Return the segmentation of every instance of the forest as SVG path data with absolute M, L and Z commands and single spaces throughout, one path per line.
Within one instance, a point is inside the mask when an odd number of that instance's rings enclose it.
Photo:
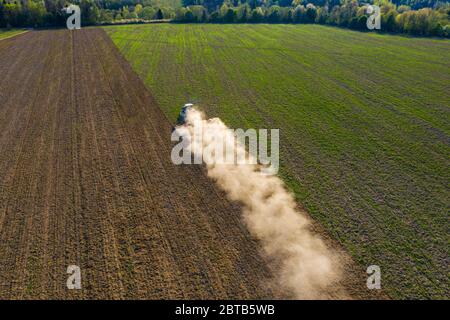
M 63 0 L 0 0 L 0 28 L 32 27 L 30 28 L 64 26 L 67 16 L 62 9 L 70 3 L 80 5 L 83 25 L 121 24 L 142 23 L 161 21 L 184 23 L 266 23 L 309 24 L 313 23 L 343 27 L 363 31 L 368 31 L 366 24 L 369 15 L 366 2 L 354 0 L 198 0 L 74 0 L 70 2 Z M 367 2 L 380 6 L 381 12 L 381 27 L 380 32 L 393 33 L 402 33 L 411 35 L 424 36 L 450 37 L 450 1 L 422 0 L 373 0 Z

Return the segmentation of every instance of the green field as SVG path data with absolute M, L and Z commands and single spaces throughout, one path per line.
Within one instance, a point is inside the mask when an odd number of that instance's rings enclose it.
M 160 25 L 107 27 L 107 32 L 151 90 L 170 119 L 175 121 L 181 105 L 193 99 L 210 117 L 219 116 L 232 128 L 281 128 L 281 147 L 282 177 L 308 212 L 342 243 L 361 266 L 380 265 L 382 272 L 382 285 L 393 298 L 448 298 L 449 286 L 449 171 L 450 41 L 364 33 L 315 25 Z
M 0 40 L 3 39 L 5 39 L 13 36 L 24 32 L 26 30 L 22 29 L 10 29 L 8 30 L 4 29 L 0 29 Z

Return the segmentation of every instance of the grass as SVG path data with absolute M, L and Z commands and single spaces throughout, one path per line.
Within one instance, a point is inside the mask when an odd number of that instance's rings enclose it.
M 0 29 L 0 40 L 8 38 L 24 32 L 27 30 L 23 29 Z
M 364 33 L 316 25 L 165 25 L 106 27 L 107 32 L 150 89 L 168 116 L 175 121 L 181 105 L 188 101 L 196 101 L 210 117 L 219 116 L 232 128 L 281 128 L 281 176 L 313 218 L 319 221 L 333 237 L 339 240 L 362 266 L 379 265 L 382 271 L 382 285 L 393 298 L 448 298 L 449 282 L 449 238 L 448 234 L 449 172 L 450 41 Z

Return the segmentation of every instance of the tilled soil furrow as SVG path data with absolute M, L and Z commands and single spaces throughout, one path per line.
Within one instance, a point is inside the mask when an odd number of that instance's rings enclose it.
M 22 297 L 33 292 L 33 285 L 34 279 L 29 273 L 35 274 L 39 267 L 38 263 L 35 259 L 39 249 L 35 247 L 40 238 L 40 217 L 41 213 L 36 210 L 39 206 L 41 199 L 38 189 L 41 182 L 37 177 L 39 174 L 45 149 L 41 147 L 46 134 L 45 120 L 47 113 L 52 107 L 52 97 L 59 96 L 59 90 L 54 88 L 53 78 L 60 78 L 56 76 L 58 69 L 51 69 L 49 73 L 43 70 L 51 66 L 51 53 L 56 53 L 49 48 L 46 56 L 43 67 L 38 69 L 39 78 L 34 85 L 38 87 L 31 91 L 28 104 L 23 106 L 27 110 L 28 115 L 22 119 L 27 124 L 23 127 L 13 172 L 12 179 L 7 182 L 10 189 L 10 196 L 6 204 L 4 232 L 1 237 L 5 245 L 3 249 L 12 268 L 17 271 L 19 276 L 11 283 L 10 292 L 12 296 Z

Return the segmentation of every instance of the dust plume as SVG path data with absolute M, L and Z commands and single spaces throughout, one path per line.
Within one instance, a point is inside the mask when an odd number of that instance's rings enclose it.
M 235 154 L 246 153 L 245 146 L 236 142 L 232 131 L 218 118 L 206 119 L 202 113 L 194 109 L 188 110 L 185 124 L 176 128 L 177 134 L 182 137 L 186 147 L 192 152 L 195 158 L 202 158 L 206 164 L 209 176 L 226 192 L 231 200 L 240 202 L 243 206 L 243 218 L 251 234 L 259 240 L 267 257 L 277 266 L 275 277 L 279 290 L 293 298 L 302 299 L 320 299 L 328 297 L 328 291 L 339 282 L 340 273 L 336 255 L 328 250 L 324 243 L 318 236 L 310 231 L 310 223 L 305 213 L 299 210 L 291 193 L 286 190 L 282 181 L 276 175 L 269 175 L 261 173 L 261 166 L 257 164 L 224 164 L 220 161 L 216 161 L 222 151 L 226 148 L 227 152 L 231 151 Z M 219 146 L 225 142 L 225 147 Z

